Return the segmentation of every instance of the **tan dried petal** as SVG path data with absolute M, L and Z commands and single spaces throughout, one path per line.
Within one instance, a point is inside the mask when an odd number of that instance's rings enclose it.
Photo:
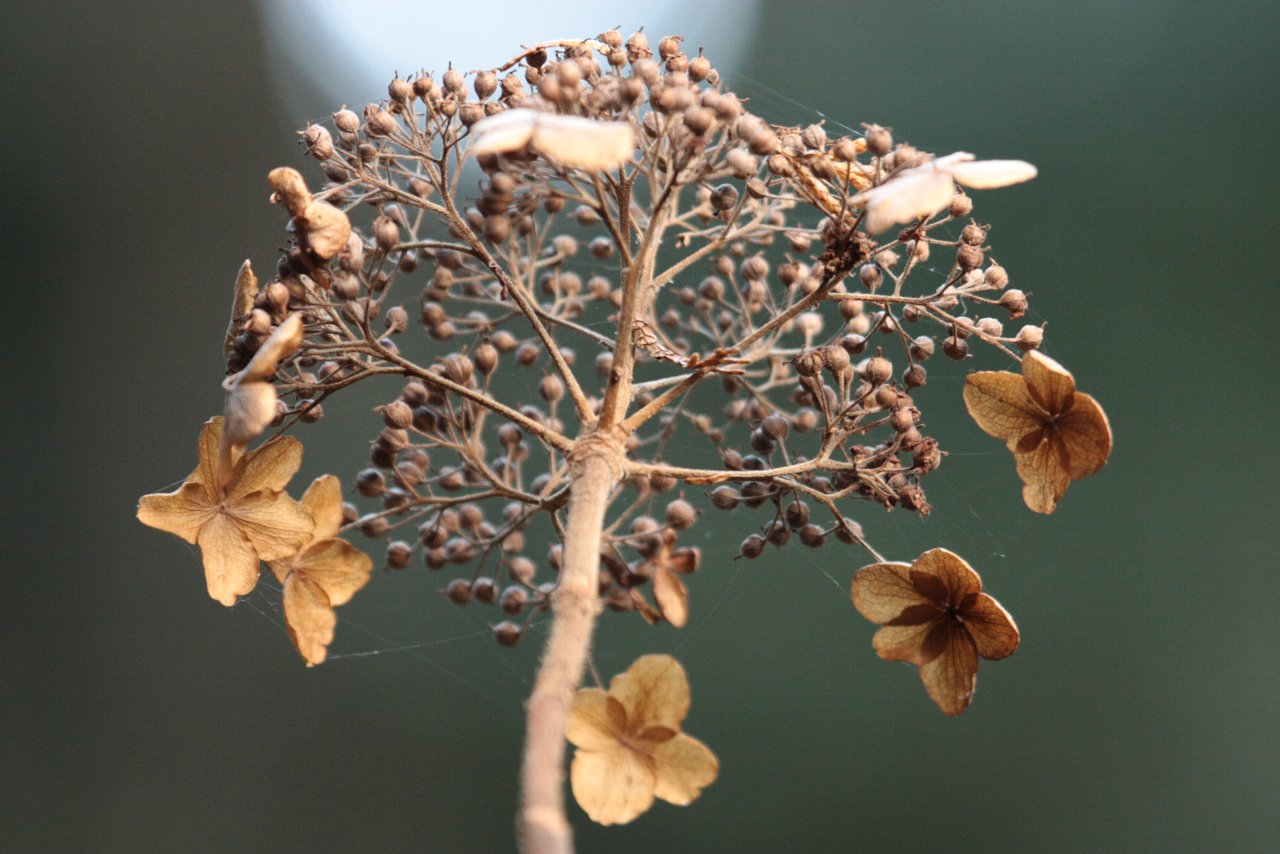
M 904 224 L 935 213 L 946 207 L 954 195 L 954 183 L 950 175 L 941 171 L 929 169 L 893 178 L 882 184 L 857 194 L 850 200 L 852 204 L 865 206 L 864 226 L 869 234 L 876 234 L 896 224 Z
M 290 573 L 285 580 L 283 587 L 284 612 L 288 634 L 296 649 L 309 666 L 320 664 L 326 659 L 328 645 L 333 641 L 336 617 L 327 595 L 320 585 L 306 576 L 298 573 Z
M 981 592 L 981 582 L 977 573 L 960 557 L 947 549 L 935 548 L 922 553 L 911 566 L 913 573 L 918 572 L 925 573 L 940 580 L 945 588 L 945 592 L 942 597 L 935 596 L 933 601 L 942 601 L 952 604 L 959 604 L 968 594 Z
M 1073 397 L 1073 403 L 1069 411 L 1058 419 L 1058 429 L 1065 447 L 1071 479 L 1079 479 L 1097 471 L 1106 463 L 1112 448 L 1112 435 L 1107 416 L 1095 399 L 1089 395 L 1077 392 Z
M 1038 351 L 1034 350 L 1027 353 L 1020 362 L 1026 386 L 1031 395 L 1046 414 L 1057 414 L 1064 411 L 1075 390 L 1074 377 L 1059 363 Z
M 631 732 L 655 726 L 665 726 L 677 731 L 687 714 L 691 700 L 687 677 L 681 664 L 671 656 L 654 654 L 639 657 L 625 673 L 617 675 L 611 680 L 609 693 L 618 700 L 627 712 L 628 728 Z
M 964 610 L 964 623 L 975 643 L 977 652 L 981 657 L 991 660 L 999 660 L 1013 653 L 1019 644 L 1020 634 L 1011 616 L 995 599 L 984 593 L 978 596 L 976 602 Z
M 207 491 L 202 484 L 186 482 L 176 492 L 145 495 L 140 499 L 136 517 L 144 524 L 175 535 L 192 544 L 196 544 L 200 529 L 216 512 L 216 505 L 208 500 Z
M 198 544 L 201 550 L 209 596 L 228 607 L 234 605 L 240 596 L 247 595 L 256 585 L 259 573 L 259 556 L 254 546 L 242 531 L 235 520 L 222 513 L 216 513 L 199 529 Z
M 873 637 L 873 648 L 879 657 L 888 661 L 905 661 L 918 665 L 926 664 L 929 659 L 924 655 L 924 641 L 935 623 L 931 620 L 914 624 L 882 626 Z M 935 618 L 938 613 L 934 611 Z
M 261 490 L 281 491 L 301 466 L 302 444 L 293 436 L 284 436 L 273 440 L 244 455 L 237 465 L 234 482 L 229 485 L 228 498 L 233 501 L 245 495 Z
M 1033 450 L 1015 453 L 1016 469 L 1024 484 L 1023 494 L 1024 502 L 1032 511 L 1048 514 L 1054 512 L 1057 503 L 1065 493 L 1070 482 L 1069 466 L 1065 456 L 1065 450 L 1060 439 L 1046 434 Z
M 576 801 L 592 820 L 603 825 L 626 824 L 649 809 L 654 799 L 656 776 L 654 770 L 644 757 L 625 747 L 619 745 L 613 749 L 599 752 L 583 750 L 576 751 L 571 768 L 571 787 Z
M 228 327 L 224 339 L 224 356 L 229 356 L 234 348 L 234 341 L 241 319 L 251 311 L 253 307 L 258 288 L 258 280 L 252 269 L 251 263 L 247 258 L 239 269 L 235 282 L 232 309 Z
M 304 575 L 325 590 L 331 606 L 337 607 L 349 602 L 356 592 L 369 582 L 372 571 L 372 561 L 370 557 L 343 539 L 327 539 L 305 548 L 294 566 L 294 574 Z
M 274 560 L 294 554 L 310 540 L 314 524 L 310 515 L 285 493 L 265 490 L 237 498 L 227 506 L 224 516 L 231 518 L 238 529 L 252 544 L 260 558 L 267 561 Z
M 576 692 L 566 726 L 566 739 L 576 747 L 594 751 L 614 750 L 625 732 L 626 716 L 621 704 L 601 688 L 584 688 Z
M 963 391 L 963 398 L 970 415 L 982 430 L 1009 443 L 1010 450 L 1014 450 L 1022 437 L 1043 427 L 1044 414 L 1029 393 L 1024 378 L 1013 372 L 974 372 L 968 376 Z
M 315 521 L 312 543 L 336 537 L 342 525 L 343 517 L 341 483 L 335 475 L 324 475 L 314 480 L 302 497 L 301 504 L 311 515 Z
M 943 713 L 952 716 L 961 714 L 970 703 L 975 687 L 978 662 L 974 641 L 961 625 L 944 624 L 946 628 L 947 636 L 941 653 L 920 668 L 920 677 L 928 694 Z
M 654 791 L 656 797 L 673 804 L 682 806 L 690 803 L 700 795 L 702 789 L 714 782 L 718 774 L 719 766 L 717 757 L 704 743 L 690 736 L 679 733 L 655 747 L 653 755 L 656 771 L 656 785 Z
M 869 620 L 878 624 L 885 624 L 897 617 L 907 608 L 929 602 L 912 584 L 910 578 L 910 564 L 893 562 L 866 566 L 857 571 L 851 586 L 851 595 L 853 603 L 860 613 Z
M 688 617 L 688 595 L 687 588 L 675 573 L 665 568 L 659 568 L 653 579 L 654 598 L 664 619 L 676 628 L 684 627 Z

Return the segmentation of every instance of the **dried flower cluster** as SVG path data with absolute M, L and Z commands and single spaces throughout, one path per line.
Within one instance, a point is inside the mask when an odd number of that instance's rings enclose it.
M 778 127 L 751 113 L 705 58 L 664 37 L 654 50 L 642 32 L 625 39 L 616 31 L 527 48 L 502 66 L 465 74 L 426 72 L 388 85 L 388 98 L 300 134 L 324 178 L 314 194 L 299 171 L 276 168 L 269 176 L 274 200 L 289 212 L 292 240 L 265 284 L 246 263 L 237 279 L 226 351 L 224 421 L 210 421 L 200 441 L 200 466 L 177 493 L 144 497 L 138 517 L 199 545 L 213 596 L 228 606 L 253 587 L 263 559 L 283 585 L 290 636 L 307 663 L 319 663 L 334 632 L 334 609 L 369 579 L 369 560 L 337 536 L 343 531 L 384 542 L 388 569 L 464 570 L 442 585 L 451 602 L 491 607 L 500 644 L 519 642 L 535 613 L 555 611 L 548 649 L 529 704 L 522 842 L 531 850 L 567 850 L 560 791 L 566 722 L 580 752 L 574 763 L 574 792 L 592 817 L 605 822 L 631 820 L 654 798 L 685 804 L 714 777 L 714 757 L 678 786 L 670 785 L 660 755 L 677 743 L 684 671 L 671 661 L 642 660 L 604 692 L 581 694 L 573 706 L 599 605 L 679 628 L 692 608 L 684 578 L 697 570 L 698 548 L 681 544 L 702 511 L 761 510 L 737 554 L 755 559 L 768 548 L 818 548 L 833 539 L 865 548 L 878 563 L 861 571 L 853 595 L 861 611 L 887 627 L 877 635 L 877 650 L 919 664 L 927 689 L 944 712 L 957 713 L 969 702 L 977 654 L 1002 656 L 1017 644 L 1011 620 L 999 650 L 983 643 L 969 619 L 996 609 L 947 552 L 929 552 L 910 571 L 883 561 L 850 513 L 855 501 L 927 515 L 925 482 L 945 456 L 938 441 L 923 431 L 922 392 L 932 358 L 964 360 L 976 342 L 1022 359 L 1027 389 L 993 372 L 973 375 L 964 397 L 980 426 L 1010 443 L 1033 510 L 1050 511 L 1070 480 L 1097 469 L 1110 450 L 1101 409 L 1067 383 L 1040 379 L 1060 368 L 1038 354 L 1042 328 L 1005 328 L 1027 312 L 1028 297 L 991 258 L 987 229 L 963 188 L 991 188 L 1029 180 L 1036 169 L 1021 161 L 977 161 L 966 152 L 937 157 L 865 125 L 865 135 L 831 138 L 823 126 Z M 353 475 L 354 502 L 342 505 L 338 479 L 317 479 L 299 505 L 284 492 L 301 446 L 291 437 L 245 448 L 267 430 L 322 418 L 337 391 L 381 377 L 400 378 L 373 415 L 368 465 Z M 679 713 L 615 696 L 654 667 L 680 684 Z M 617 765 L 647 769 L 628 776 L 625 791 L 602 791 Z M 907 627 L 914 643 L 885 644 L 889 628 Z M 934 583 L 940 554 L 959 570 Z M 891 603 L 878 601 L 896 583 L 911 581 Z

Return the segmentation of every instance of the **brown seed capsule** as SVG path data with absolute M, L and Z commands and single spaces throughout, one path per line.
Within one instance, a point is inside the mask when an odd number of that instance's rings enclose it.
M 766 542 L 764 538 L 757 534 L 752 534 L 745 538 L 740 545 L 740 553 L 742 557 L 749 559 L 753 559 L 757 558 L 763 554 L 765 548 Z
M 957 264 L 962 271 L 976 270 L 984 263 L 985 257 L 985 253 L 980 247 L 962 243 L 957 249 Z
M 943 343 L 943 352 L 950 358 L 959 361 L 964 359 L 968 356 L 969 348 L 967 342 L 957 335 L 953 334 L 945 339 Z
M 550 403 L 554 403 L 562 398 L 565 390 L 563 383 L 557 375 L 552 374 L 548 374 L 540 381 L 539 388 L 539 393 L 542 398 Z
M 800 540 L 804 545 L 813 548 L 818 548 L 825 544 L 825 536 L 822 528 L 815 524 L 806 524 L 799 529 L 797 533 Z
M 665 511 L 666 522 L 675 530 L 683 530 L 692 526 L 696 522 L 697 513 L 691 504 L 682 499 L 676 499 L 668 504 Z
M 499 591 L 493 579 L 486 576 L 480 576 L 473 581 L 471 585 L 471 591 L 477 601 L 488 604 L 492 604 L 496 603 L 498 599 Z
M 379 516 L 371 516 L 360 522 L 359 527 L 362 534 L 369 538 L 377 538 L 382 536 L 386 533 L 390 526 L 386 518 Z
M 358 473 L 356 479 L 356 488 L 358 492 L 366 497 L 375 498 L 381 496 L 386 488 L 385 476 L 376 468 L 365 468 Z
M 797 499 L 786 506 L 785 514 L 786 522 L 792 529 L 800 529 L 809 523 L 809 508 L 807 504 Z
M 731 487 L 726 485 L 722 485 L 717 487 L 710 492 L 709 497 L 713 506 L 722 510 L 731 510 L 737 507 L 740 500 L 740 496 L 738 492 Z
M 409 543 L 399 540 L 388 543 L 385 553 L 385 562 L 387 567 L 393 569 L 405 569 L 409 564 L 412 557 L 412 548 Z
M 1000 305 L 1009 311 L 1011 320 L 1022 316 L 1026 311 L 1028 307 L 1028 301 L 1023 291 L 1016 289 L 1010 289 L 1001 295 Z
M 865 379 L 873 385 L 878 385 L 887 381 L 893 376 L 893 366 L 890 360 L 877 356 L 866 361 L 862 372 Z
M 859 277 L 862 284 L 869 291 L 874 292 L 878 289 L 883 280 L 883 274 L 878 265 L 869 263 L 861 266 L 859 270 Z
M 949 215 L 953 218 L 961 218 L 969 216 L 973 208 L 973 203 L 971 198 L 962 192 L 955 195 L 949 204 L 948 209 Z
M 1042 328 L 1031 325 L 1026 325 L 1021 328 L 1018 333 L 1015 340 L 1015 345 L 1020 349 L 1027 351 L 1037 349 L 1041 344 L 1043 340 L 1043 332 Z
M 518 645 L 521 640 L 523 631 L 522 627 L 517 623 L 510 621 L 501 621 L 492 627 L 493 636 L 501 646 L 510 648 Z
M 924 366 L 917 364 L 913 364 L 904 371 L 903 378 L 903 384 L 908 388 L 916 388 L 925 385 L 927 380 L 927 374 Z
M 876 124 L 865 127 L 865 136 L 867 144 L 867 149 L 872 155 L 883 156 L 889 153 L 893 147 L 893 138 L 889 130 Z
M 992 288 L 1002 289 L 1007 286 L 1009 279 L 1007 272 L 1004 268 L 995 264 L 993 264 L 984 271 L 984 283 Z
M 805 351 L 798 354 L 792 359 L 792 363 L 800 377 L 816 377 L 823 368 L 823 357 L 816 351 Z
M 926 335 L 921 335 L 914 339 L 911 344 L 909 350 L 911 358 L 918 361 L 926 360 L 932 356 L 935 351 L 935 343 L 933 339 Z
M 975 246 L 979 246 L 985 241 L 987 232 L 979 225 L 971 222 L 964 227 L 961 233 L 960 238 L 961 242 L 967 245 Z
M 381 408 L 384 421 L 388 427 L 399 428 L 407 428 L 412 424 L 413 414 L 412 408 L 402 400 L 397 400 Z

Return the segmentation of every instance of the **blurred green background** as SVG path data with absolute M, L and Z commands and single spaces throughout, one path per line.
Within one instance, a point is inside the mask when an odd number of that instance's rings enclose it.
M 1280 576 L 1277 572 L 1274 320 L 1279 283 L 1268 234 L 1276 219 L 1280 6 L 1274 3 L 897 3 L 766 3 L 749 33 L 726 19 L 724 39 L 747 46 L 730 83 L 776 121 L 879 121 L 924 148 L 1030 159 L 1042 172 L 1032 185 L 978 198 L 1000 258 L 1050 327 L 1047 347 L 1109 411 L 1117 443 L 1107 469 L 1072 487 L 1058 514 L 1044 519 L 1022 508 L 1008 453 L 943 404 L 957 407 L 964 366 L 938 364 L 927 389 L 932 431 L 953 454 L 927 485 L 936 510 L 928 521 L 854 507 L 879 548 L 900 559 L 941 543 L 968 557 L 1019 622 L 1025 641 L 1011 660 L 982 666 L 976 703 L 957 721 L 936 712 L 910 668 L 878 661 L 846 587 L 862 556 L 836 546 L 732 562 L 733 544 L 759 521 L 747 513 L 715 515 L 699 525 L 705 570 L 692 580 L 694 619 L 680 632 L 605 618 L 595 660 L 606 676 L 646 651 L 673 651 L 689 668 L 695 702 L 686 728 L 718 751 L 722 777 L 689 809 L 660 804 L 630 827 L 602 830 L 573 810 L 582 851 L 1274 851 L 1280 794 Z M 307 671 L 284 638 L 269 589 L 228 611 L 205 597 L 197 552 L 134 521 L 136 497 L 167 486 L 190 470 L 198 424 L 219 407 L 220 347 L 233 272 L 246 255 L 268 270 L 284 237 L 263 178 L 270 166 L 303 162 L 291 130 L 340 104 L 301 108 L 314 93 L 276 93 L 266 58 L 279 48 L 251 4 L 77 3 L 15 6 L 3 57 L 6 315 L 6 482 L 0 848 L 6 851 L 496 851 L 510 849 L 522 708 L 542 634 L 509 653 L 487 638 L 487 613 L 448 606 L 424 571 L 382 575 L 343 613 L 332 663 Z M 425 4 L 419 24 L 468 40 L 488 15 L 530 15 L 530 37 L 592 35 L 625 14 L 611 3 L 590 33 L 555 33 L 553 8 Z M 306 479 L 329 467 L 349 476 L 361 464 L 367 412 L 336 413 L 308 435 Z M 624 33 L 645 22 L 643 8 L 626 7 Z

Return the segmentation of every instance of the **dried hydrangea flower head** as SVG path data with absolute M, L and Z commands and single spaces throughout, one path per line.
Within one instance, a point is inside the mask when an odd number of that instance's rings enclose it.
M 520 830 L 526 850 L 564 852 L 572 846 L 563 793 L 566 726 L 579 746 L 573 785 L 595 819 L 627 821 L 656 797 L 686 803 L 714 776 L 714 759 L 678 734 L 688 687 L 675 662 L 652 660 L 614 684 L 671 684 L 679 714 L 597 692 L 569 719 L 600 611 L 679 630 L 697 610 L 690 577 L 703 558 L 689 534 L 710 510 L 737 514 L 745 531 L 735 557 L 756 559 L 769 550 L 848 545 L 891 567 L 869 542 L 861 514 L 898 508 L 923 516 L 931 511 L 925 489 L 946 455 L 942 440 L 925 432 L 930 360 L 967 360 L 982 345 L 1040 366 L 1041 326 L 1004 327 L 1029 311 L 1027 296 L 991 258 L 990 227 L 974 219 L 974 200 L 963 190 L 1011 185 L 1035 176 L 1030 163 L 923 152 L 870 123 L 864 136 L 772 124 L 727 88 L 707 56 L 686 54 L 681 39 L 608 31 L 593 39 L 559 39 L 531 45 L 492 69 L 393 78 L 383 100 L 304 128 L 299 136 L 323 177 L 283 167 L 269 173 L 273 201 L 285 210 L 291 242 L 261 283 L 247 263 L 239 269 L 225 346 L 225 429 L 202 440 L 201 469 L 177 494 L 144 497 L 140 518 L 202 545 L 215 597 L 229 604 L 253 586 L 262 557 L 283 585 L 289 636 L 308 665 L 327 657 L 338 606 L 368 580 L 370 568 L 338 534 L 355 531 L 378 543 L 388 569 L 440 573 L 443 597 L 461 607 L 489 609 L 495 642 L 517 646 L 531 620 L 550 611 L 552 627 L 528 706 Z M 350 505 L 331 476 L 315 481 L 300 506 L 282 492 L 296 459 L 265 480 L 250 463 L 284 458 L 293 441 L 273 438 L 246 452 L 268 430 L 304 429 L 350 388 L 380 383 L 365 465 L 349 471 Z M 962 708 L 967 642 L 954 621 L 986 603 L 959 574 L 960 600 L 925 584 L 911 613 L 934 621 L 910 656 L 928 674 L 958 660 L 957 669 L 930 679 L 947 711 Z M 1020 412 L 1005 439 L 1028 460 L 1062 444 L 1073 414 L 1046 397 L 1035 413 L 1001 381 L 989 397 Z M 280 511 L 269 538 L 240 524 L 259 505 Z M 672 784 L 662 759 L 674 743 L 690 756 Z M 1084 470 L 1073 445 L 1061 467 L 1071 477 Z M 1037 492 L 1060 498 L 1060 472 Z M 629 768 L 619 790 L 610 773 Z

